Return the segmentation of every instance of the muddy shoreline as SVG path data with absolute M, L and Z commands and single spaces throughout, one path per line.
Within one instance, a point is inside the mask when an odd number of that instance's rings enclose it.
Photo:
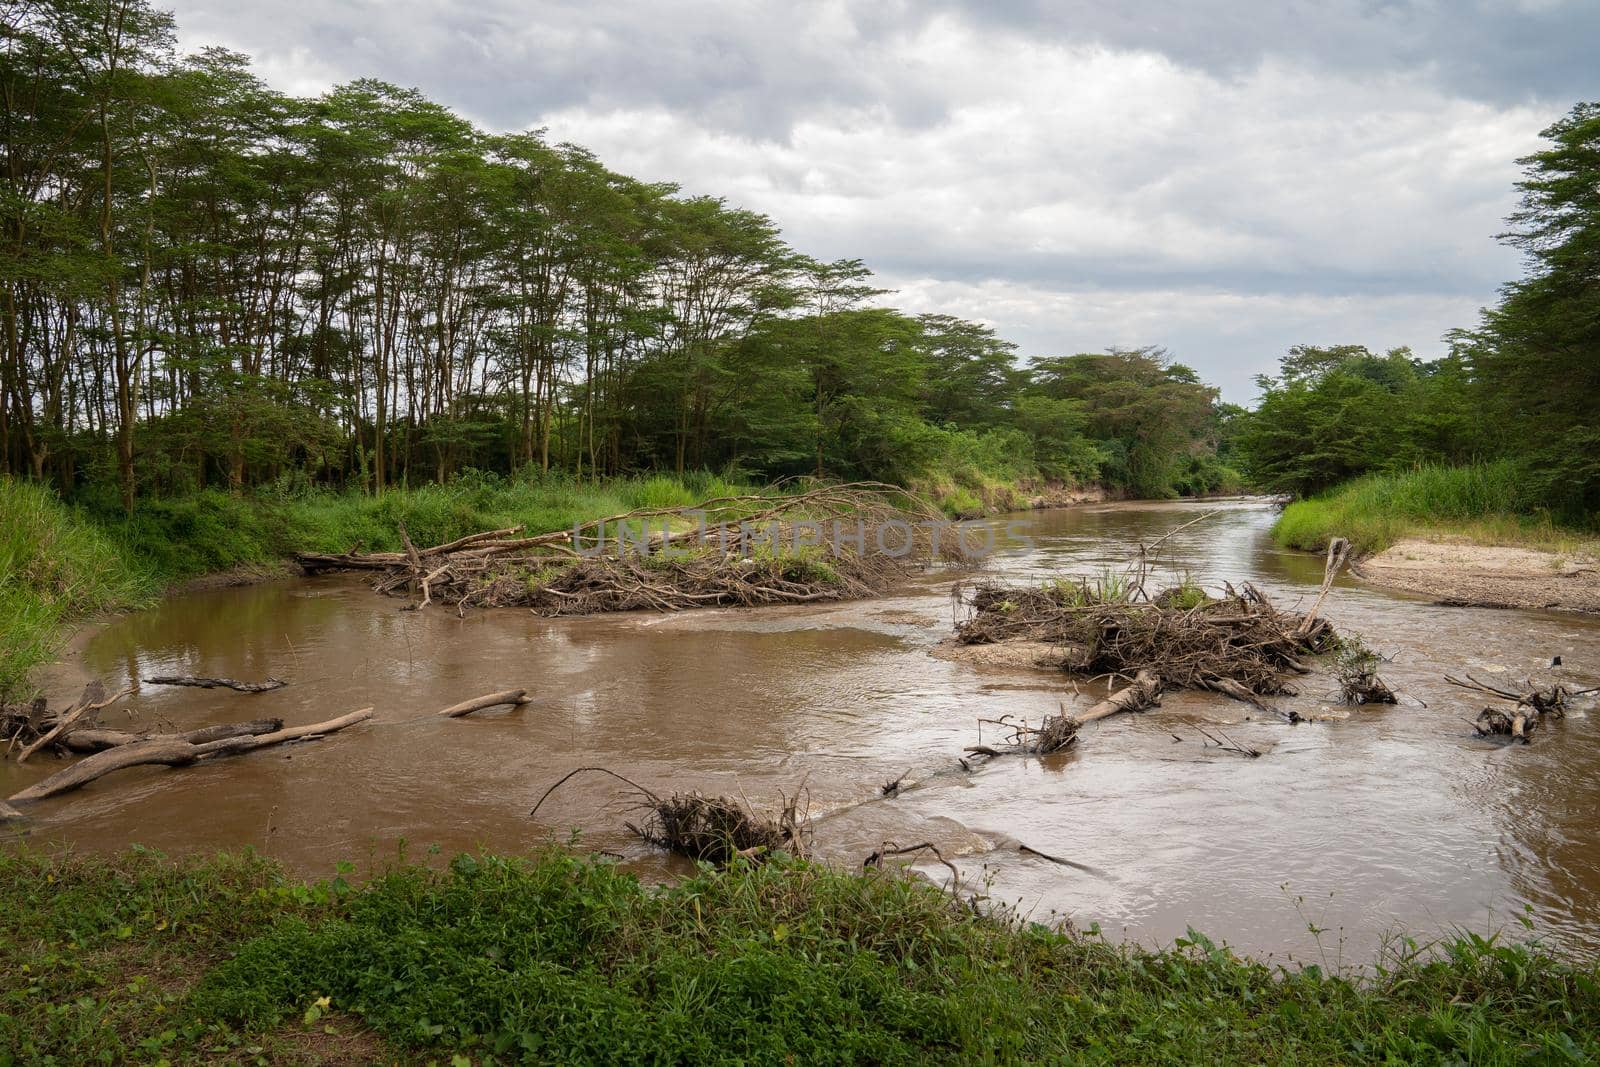
M 1600 559 L 1535 549 L 1407 539 L 1356 564 L 1352 573 L 1370 585 L 1433 597 L 1441 606 L 1452 606 L 1555 611 L 1592 615 L 1600 614 Z

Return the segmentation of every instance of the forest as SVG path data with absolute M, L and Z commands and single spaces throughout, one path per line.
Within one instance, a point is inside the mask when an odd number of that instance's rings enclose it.
M 0 252 L 0 467 L 106 511 L 213 487 L 237 492 L 255 486 L 382 490 L 448 480 L 464 472 L 563 472 L 580 480 L 650 471 L 711 471 L 755 481 L 806 473 L 931 486 L 1038 479 L 1100 483 L 1143 497 L 1237 488 L 1239 478 L 1216 457 L 1230 412 L 1195 374 L 1157 347 L 1021 361 L 1014 347 L 981 323 L 892 311 L 862 261 L 819 262 L 787 246 L 773 220 L 716 199 L 617 174 L 579 146 L 552 143 L 539 131 L 491 135 L 412 90 L 363 79 L 311 99 L 268 88 L 241 55 L 218 49 L 177 56 L 172 19 L 141 0 L 56 0 L 10 5 L 0 78 L 4 101 L 4 248 Z

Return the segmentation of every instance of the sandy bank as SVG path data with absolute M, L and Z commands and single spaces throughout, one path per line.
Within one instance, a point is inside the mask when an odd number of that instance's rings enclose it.
M 1600 562 L 1588 556 L 1569 556 L 1543 550 L 1406 539 L 1353 567 L 1355 575 L 1373 584 L 1431 596 L 1443 604 L 1600 613 Z

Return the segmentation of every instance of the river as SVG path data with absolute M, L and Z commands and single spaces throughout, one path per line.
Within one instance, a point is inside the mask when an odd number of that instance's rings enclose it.
M 1323 613 L 1392 659 L 1381 671 L 1403 703 L 1292 726 L 1212 694 L 1169 693 L 1159 710 L 1096 723 L 1063 755 L 997 759 L 969 774 L 951 772 L 982 719 L 1008 714 L 1036 721 L 1078 697 L 1062 674 L 978 668 L 929 655 L 952 628 L 952 573 L 922 575 L 885 599 L 834 605 L 546 620 L 519 610 L 409 612 L 346 575 L 191 593 L 102 625 L 78 645 L 74 664 L 114 689 L 136 676 L 179 673 L 291 680 L 289 687 L 261 695 L 151 687 L 106 714 L 106 726 L 148 730 L 272 716 L 305 723 L 373 704 L 375 721 L 325 740 L 185 769 L 136 768 L 34 808 L 27 833 L 38 845 L 114 851 L 135 842 L 179 854 L 251 845 L 305 875 L 329 874 L 340 859 L 366 870 L 396 857 L 479 848 L 516 853 L 580 832 L 584 847 L 618 853 L 645 878 L 685 869 L 630 836 L 628 791 L 604 776 L 579 777 L 528 818 L 544 788 L 576 766 L 604 766 L 661 792 L 685 788 L 738 795 L 763 808 L 804 783 L 819 857 L 852 867 L 883 844 L 932 842 L 960 869 L 964 885 L 1044 922 L 1058 918 L 1155 945 L 1197 929 L 1244 952 L 1334 964 L 1370 961 L 1383 935 L 1524 927 L 1563 949 L 1600 949 L 1600 752 L 1592 697 L 1523 747 L 1478 740 L 1468 724 L 1483 702 L 1442 679 L 1466 670 L 1518 679 L 1560 657 L 1573 684 L 1600 683 L 1600 620 L 1544 613 L 1448 608 L 1340 580 Z M 1091 506 L 1002 517 L 1029 540 L 1003 538 L 985 573 L 1008 580 L 1123 566 L 1130 550 L 1217 506 L 1222 512 L 1175 535 L 1162 551 L 1206 585 L 1253 580 L 1283 606 L 1306 600 L 1321 580 L 1322 560 L 1274 546 L 1271 508 L 1256 501 Z M 519 709 L 445 721 L 430 713 L 469 696 L 525 685 L 535 700 Z M 1341 711 L 1332 679 L 1316 674 L 1285 704 L 1308 716 Z M 0 763 L 0 797 L 56 769 L 39 756 L 26 767 Z M 1256 760 L 1206 747 L 1197 724 L 1264 752 Z M 893 799 L 874 800 L 881 785 L 908 770 L 911 787 Z M 1093 868 L 1069 868 L 1017 851 L 1017 843 Z M 929 878 L 949 878 L 939 863 L 921 863 Z

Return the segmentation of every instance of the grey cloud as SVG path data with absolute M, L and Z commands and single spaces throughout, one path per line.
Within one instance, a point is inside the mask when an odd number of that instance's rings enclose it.
M 252 54 L 269 82 L 302 93 L 365 75 L 413 86 L 495 130 L 549 126 L 552 137 L 587 145 L 612 167 L 649 180 L 669 180 L 771 214 L 798 249 L 825 258 L 861 257 L 904 290 L 907 305 L 987 320 L 1030 352 L 1163 342 L 1243 401 L 1252 377 L 1294 342 L 1337 341 L 1434 346 L 1445 329 L 1466 324 L 1519 264 L 1491 239 L 1512 203 L 1513 159 L 1534 147 L 1536 131 L 1580 96 L 1599 94 L 1590 50 L 1600 38 L 1600 4 L 1324 0 L 1263 4 L 1209 0 L 1110 5 L 1077 0 L 730 2 L 593 3 L 576 0 L 284 0 L 266 5 L 175 0 L 184 45 L 221 43 Z

